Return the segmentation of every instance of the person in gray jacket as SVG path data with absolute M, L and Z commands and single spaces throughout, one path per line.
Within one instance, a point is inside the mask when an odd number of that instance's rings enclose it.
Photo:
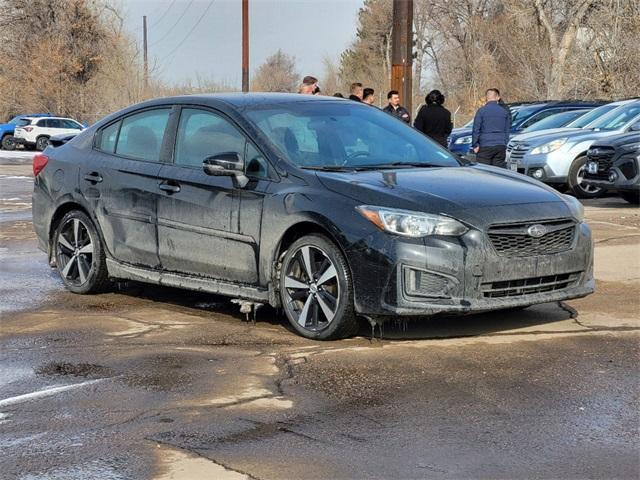
M 506 168 L 506 146 L 509 140 L 509 135 L 511 127 L 511 116 L 507 107 L 500 102 L 500 93 L 498 89 L 491 88 L 486 91 L 486 104 L 477 111 L 474 119 L 472 135 L 472 144 L 473 150 L 476 154 L 476 160 L 481 163 Z

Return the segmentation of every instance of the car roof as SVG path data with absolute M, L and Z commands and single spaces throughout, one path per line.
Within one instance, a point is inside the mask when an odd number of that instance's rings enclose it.
M 200 94 L 158 98 L 138 105 L 161 103 L 188 103 L 215 104 L 221 102 L 237 107 L 288 103 L 315 102 L 351 102 L 347 99 L 342 99 L 330 96 L 306 95 L 290 93 L 256 92 L 244 93 L 237 92 L 233 93 Z
M 78 123 L 75 119 L 67 117 L 46 116 L 36 116 L 34 117 L 22 117 L 23 119 L 32 120 L 54 119 L 69 120 L 71 120 Z

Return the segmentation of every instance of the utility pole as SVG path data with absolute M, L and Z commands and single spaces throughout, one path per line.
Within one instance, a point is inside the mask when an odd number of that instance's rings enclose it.
M 145 94 L 148 90 L 148 53 L 147 30 L 147 17 L 143 15 L 143 47 L 144 69 L 144 84 Z
M 249 92 L 249 29 L 248 0 L 242 0 L 242 92 Z
M 410 112 L 412 112 L 412 64 L 413 54 L 412 50 L 413 30 L 413 0 L 393 0 L 393 16 L 392 47 L 391 90 L 398 90 L 402 105 Z

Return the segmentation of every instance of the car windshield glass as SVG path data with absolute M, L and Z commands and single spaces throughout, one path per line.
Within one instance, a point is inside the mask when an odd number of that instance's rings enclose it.
M 640 102 L 636 103 L 628 104 L 620 106 L 587 125 L 587 128 L 602 130 L 615 130 L 621 128 L 631 120 L 640 114 Z
M 595 120 L 601 117 L 612 110 L 618 106 L 611 104 L 607 104 L 594 109 L 590 111 L 586 114 L 578 118 L 566 125 L 567 128 L 583 128 Z
M 536 131 L 563 127 L 573 120 L 580 116 L 585 115 L 586 110 L 575 110 L 573 111 L 563 112 L 552 115 L 537 122 L 522 131 L 525 133 Z
M 247 112 L 248 116 L 289 161 L 301 167 L 333 169 L 373 168 L 399 168 L 403 166 L 461 166 L 460 162 L 451 154 L 419 132 L 378 109 L 352 102 L 305 101 L 283 104 L 258 106 Z
M 472 128 L 473 126 L 474 119 L 473 118 L 465 124 L 464 123 L 463 128 Z
M 22 126 L 29 125 L 31 122 L 31 120 L 29 119 L 20 118 L 19 120 L 18 118 L 14 124 L 17 126 Z
M 523 121 L 541 109 L 542 105 L 538 104 L 528 106 L 520 106 L 516 108 L 511 108 L 512 120 L 512 126 Z

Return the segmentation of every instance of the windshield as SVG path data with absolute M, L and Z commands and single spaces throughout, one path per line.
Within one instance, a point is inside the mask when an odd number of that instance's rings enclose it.
M 570 122 L 581 116 L 585 115 L 588 110 L 575 110 L 554 114 L 535 123 L 523 130 L 523 133 L 533 132 L 541 130 L 558 128 L 566 126 Z
M 620 106 L 619 106 L 586 126 L 586 128 L 602 130 L 615 130 L 621 128 L 634 118 L 640 114 L 640 102 L 636 102 Z
M 246 114 L 290 162 L 304 168 L 339 169 L 414 166 L 459 166 L 460 162 L 451 154 L 419 132 L 376 108 L 351 102 L 306 101 L 283 104 L 258 106 Z
M 518 106 L 518 108 L 511 108 L 512 118 L 512 126 L 526 119 L 541 109 L 545 104 L 535 104 L 530 106 Z
M 7 124 L 17 125 L 19 124 L 22 118 L 22 117 L 17 116 L 15 117 L 14 117 L 6 123 L 9 123 Z
M 583 128 L 587 125 L 603 115 L 608 112 L 619 106 L 620 105 L 607 104 L 594 109 L 590 111 L 586 114 L 578 118 L 566 125 L 567 128 Z

